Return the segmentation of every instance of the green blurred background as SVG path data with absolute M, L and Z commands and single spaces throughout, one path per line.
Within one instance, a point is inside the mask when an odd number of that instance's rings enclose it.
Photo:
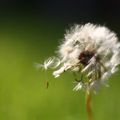
M 66 0 L 56 1 L 55 0 L 49 1 L 42 1 L 36 0 L 32 1 L 22 0 L 14 0 L 10 1 L 4 0 L 6 1 L 0 1 L 0 120 L 87 120 L 87 116 L 85 108 L 85 93 L 82 91 L 75 92 L 72 90 L 75 85 L 73 76 L 69 73 L 64 74 L 60 77 L 56 79 L 52 76 L 52 71 L 45 72 L 44 70 L 37 70 L 34 65 L 36 63 L 43 63 L 45 59 L 51 56 L 55 55 L 55 51 L 60 42 L 64 37 L 65 30 L 75 23 L 79 24 L 89 22 L 101 24 L 107 26 L 113 30 L 119 35 L 120 26 L 119 19 L 120 21 L 120 16 L 118 12 L 119 8 L 119 1 L 115 0 L 115 1 L 108 2 L 108 0 L 104 1 L 87 0 L 83 1 L 70 1 Z M 119 85 L 120 83 L 119 78 L 120 70 L 116 74 L 111 77 L 109 82 L 110 86 L 109 88 L 103 87 L 98 94 L 92 96 L 92 108 L 94 116 L 94 120 L 120 120 L 120 95 L 119 93 L 120 89 Z M 46 89 L 46 83 L 47 79 L 50 83 L 49 87 L 50 88 Z

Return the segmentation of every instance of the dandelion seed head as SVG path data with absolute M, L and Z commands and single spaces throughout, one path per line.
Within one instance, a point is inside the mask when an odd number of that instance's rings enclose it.
M 79 78 L 80 80 L 73 90 L 77 90 L 75 91 L 82 89 L 82 88 L 88 91 L 92 90 L 96 90 L 114 73 L 118 70 L 118 66 L 120 63 L 120 44 L 117 37 L 115 33 L 111 31 L 106 27 L 104 26 L 96 25 L 89 23 L 88 23 L 84 25 L 76 25 L 66 32 L 64 39 L 60 45 L 59 45 L 57 53 L 58 53 L 58 58 L 54 57 L 49 59 L 44 62 L 43 67 L 46 69 L 50 67 L 56 69 L 53 73 L 54 77 L 58 77 L 63 73 L 69 70 L 69 71 L 73 72 L 74 71 L 81 76 L 82 75 L 84 74 L 86 76 L 83 78 Z

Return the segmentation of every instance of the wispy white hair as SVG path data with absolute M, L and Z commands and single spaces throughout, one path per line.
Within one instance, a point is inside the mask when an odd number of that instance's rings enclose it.
M 82 88 L 87 89 L 85 90 L 90 90 L 94 89 L 95 90 L 103 83 L 114 73 L 118 70 L 118 66 L 120 63 L 120 42 L 118 42 L 118 39 L 115 33 L 110 30 L 106 27 L 104 26 L 96 25 L 89 23 L 88 23 L 84 25 L 76 25 L 66 32 L 64 39 L 60 45 L 59 45 L 57 53 L 58 53 L 58 58 L 54 57 L 49 59 L 45 61 L 43 65 L 40 65 L 46 69 L 51 68 L 58 68 L 58 70 L 56 70 L 52 73 L 55 77 L 59 77 L 62 73 L 69 70 L 72 71 L 82 74 L 84 73 L 86 75 L 86 79 L 89 79 L 80 81 L 74 89 L 74 90 L 78 90 Z M 84 52 L 82 51 L 90 51 L 94 52 L 94 54 L 90 59 L 87 65 L 82 65 L 79 58 L 80 54 Z M 95 77 L 97 78 L 91 77 L 90 79 L 90 76 L 94 76 L 96 73 L 97 70 L 97 75 L 100 74 L 100 77 Z M 99 56 L 99 63 L 96 59 L 97 56 Z

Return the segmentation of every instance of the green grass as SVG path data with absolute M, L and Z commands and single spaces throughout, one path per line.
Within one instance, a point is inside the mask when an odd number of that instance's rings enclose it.
M 0 120 L 87 120 L 87 117 L 85 107 L 85 96 L 83 91 L 76 92 L 72 91 L 74 86 L 73 82 L 72 75 L 69 73 L 63 75 L 59 78 L 55 79 L 52 75 L 52 71 L 46 72 L 42 70 L 37 71 L 35 67 L 34 68 L 34 63 L 38 62 L 42 62 L 48 57 L 55 54 L 54 53 L 59 42 L 58 43 L 59 39 L 63 37 L 64 29 L 63 25 L 62 27 L 58 24 L 49 23 L 49 25 L 43 22 L 40 24 L 32 22 L 28 24 L 22 23 L 17 23 L 15 26 L 12 22 L 5 26 L 2 26 L 0 34 L 1 38 L 0 39 Z M 92 107 L 94 115 L 95 120 L 120 120 L 120 113 L 119 115 L 120 107 L 120 93 L 119 95 L 120 87 L 119 88 L 120 80 L 120 75 L 119 77 L 120 72 L 118 71 L 109 81 L 110 87 L 108 88 L 103 87 L 97 95 L 93 95 L 92 100 Z M 45 84 L 46 79 L 50 81 L 50 85 L 48 89 L 46 89 Z

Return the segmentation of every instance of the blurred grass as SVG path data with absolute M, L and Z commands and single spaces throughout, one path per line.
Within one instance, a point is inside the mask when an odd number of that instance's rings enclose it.
M 42 62 L 48 57 L 54 55 L 54 51 L 55 51 L 59 43 L 59 39 L 63 38 L 64 31 L 65 27 L 59 23 L 48 23 L 44 21 L 35 22 L 25 22 L 11 23 L 3 24 L 0 29 L 0 120 L 87 120 L 87 117 L 85 109 L 85 99 L 84 92 L 80 91 L 81 92 L 73 92 L 72 89 L 74 87 L 72 75 L 69 73 L 63 75 L 59 78 L 55 79 L 52 75 L 52 71 L 47 72 L 47 75 L 44 70 L 37 71 L 34 66 L 34 63 L 38 62 Z M 95 120 L 120 120 L 120 95 L 119 93 L 120 89 L 119 85 L 120 83 L 119 78 L 120 80 L 119 71 L 110 79 L 110 87 L 108 88 L 103 87 L 97 95 L 93 95 L 92 102 L 92 106 Z M 46 89 L 45 84 L 46 79 L 50 81 L 50 85 L 48 89 Z

